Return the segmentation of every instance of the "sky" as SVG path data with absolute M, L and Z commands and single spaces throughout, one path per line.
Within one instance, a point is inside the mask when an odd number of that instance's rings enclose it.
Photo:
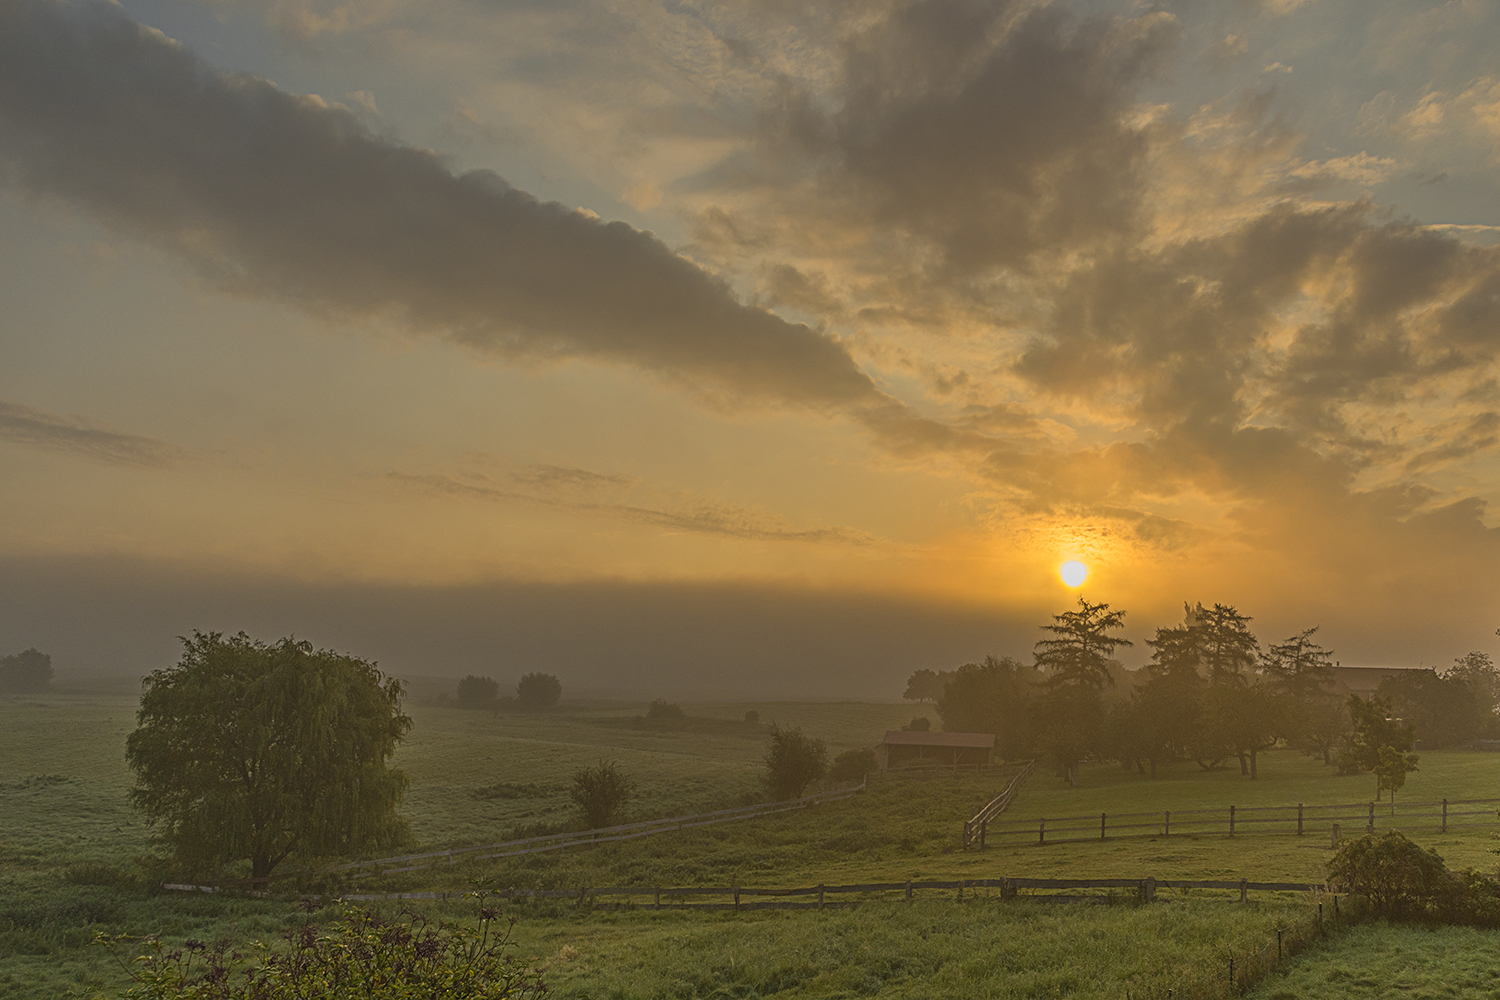
M 911 670 L 1030 652 L 1040 623 L 1083 598 L 1126 610 L 1135 667 L 1154 628 L 1180 622 L 1184 601 L 1235 605 L 1267 644 L 1311 626 L 1344 664 L 1443 666 L 1472 648 L 1499 652 L 1500 449 L 1500 5 L 1482 0 L 1197 0 L 1190 2 L 650 0 L 0 0 L 0 650 L 44 648 L 66 678 L 167 666 L 191 629 L 305 637 L 408 674 L 557 672 L 569 691 L 895 698 Z M 1058 577 L 1069 559 L 1091 570 L 1079 589 Z

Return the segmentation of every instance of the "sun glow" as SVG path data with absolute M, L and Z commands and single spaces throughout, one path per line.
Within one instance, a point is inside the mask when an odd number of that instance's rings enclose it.
M 1089 574 L 1089 568 L 1081 562 L 1074 560 L 1063 563 L 1059 572 L 1064 583 L 1069 587 L 1078 588 L 1085 581 Z

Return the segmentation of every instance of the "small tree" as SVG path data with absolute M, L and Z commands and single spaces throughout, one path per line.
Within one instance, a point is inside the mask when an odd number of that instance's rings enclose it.
M 822 777 L 827 771 L 829 757 L 823 740 L 806 736 L 800 728 L 773 725 L 765 756 L 766 783 L 774 800 L 788 800 L 800 797 L 808 785 Z
M 197 869 L 248 859 L 254 879 L 263 879 L 292 853 L 337 854 L 404 843 L 409 836 L 396 811 L 408 781 L 403 773 L 386 765 L 412 723 L 400 708 L 403 687 L 367 661 L 286 638 L 270 646 L 246 636 L 194 632 L 177 666 L 153 672 L 145 681 L 136 730 L 126 740 L 126 758 L 137 779 L 130 798 L 162 832 L 181 864 Z
M 1396 791 L 1403 787 L 1408 773 L 1416 770 L 1419 758 L 1416 754 L 1404 754 L 1390 746 L 1381 746 L 1378 752 L 1378 763 L 1373 770 L 1377 778 L 1377 802 L 1382 790 L 1389 790 L 1392 804 Z
M 648 720 L 662 721 L 679 720 L 685 717 L 685 713 L 679 704 L 669 702 L 660 698 L 656 698 L 648 706 L 646 716 Z
M 924 668 L 916 671 L 910 676 L 903 698 L 909 700 L 936 703 L 943 695 L 947 682 L 954 673 L 950 671 L 935 672 L 930 669 Z
M 866 775 L 878 769 L 878 762 L 874 751 L 867 748 L 846 751 L 835 757 L 828 773 L 830 780 L 837 782 L 849 782 L 863 779 Z
M 539 672 L 532 672 L 523 676 L 517 684 L 517 700 L 520 707 L 527 710 L 537 711 L 549 709 L 555 706 L 560 699 L 562 688 L 561 682 L 556 676 Z
M 601 760 L 596 766 L 580 769 L 575 773 L 569 796 L 579 808 L 589 828 L 599 828 L 614 825 L 623 820 L 624 810 L 634 791 L 634 783 L 614 762 Z
M 0 659 L 0 694 L 41 692 L 48 687 L 54 675 L 50 655 L 40 652 L 33 647 L 22 652 Z
M 490 708 L 498 699 L 499 686 L 497 682 L 488 676 L 479 676 L 470 674 L 458 682 L 456 698 L 458 706 L 468 708 Z

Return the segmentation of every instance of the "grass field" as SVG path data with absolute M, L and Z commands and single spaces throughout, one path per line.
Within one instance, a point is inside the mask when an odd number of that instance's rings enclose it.
M 1352 1000 L 1465 1000 L 1500 997 L 1500 931 L 1458 927 L 1427 928 L 1381 924 L 1356 926 L 1330 946 L 1313 950 L 1282 965 L 1248 995 L 1257 1000 L 1321 1000 L 1330 996 Z
M 920 900 L 915 906 L 877 902 L 849 912 L 732 914 L 576 911 L 564 907 L 522 908 L 517 942 L 552 968 L 552 980 L 562 996 L 914 996 L 962 981 L 964 995 L 1112 995 L 1100 985 L 1123 976 L 1153 983 L 1184 965 L 1152 942 L 1202 930 L 1205 955 L 1292 917 L 1301 901 L 1269 898 L 1248 907 L 1212 900 L 1213 893 L 1163 893 L 1161 907 L 1055 908 L 1024 902 Z M 1007 876 L 1238 878 L 1321 882 L 1329 848 L 1326 838 L 1212 835 L 1051 845 L 1014 844 L 980 852 L 959 850 L 961 821 L 998 791 L 1004 776 L 941 773 L 873 778 L 866 795 L 802 811 L 603 846 L 361 881 L 360 890 L 463 889 L 474 876 L 505 886 L 554 888 L 611 885 L 791 885 Z M 118 983 L 118 975 L 88 942 L 96 929 L 204 937 L 271 938 L 303 915 L 285 903 L 163 894 L 137 860 L 150 852 L 147 831 L 127 804 L 123 741 L 133 725 L 134 697 L 56 694 L 0 700 L 0 996 L 49 997 Z M 616 759 L 640 787 L 632 811 L 642 819 L 732 805 L 755 792 L 769 722 L 800 726 L 827 741 L 832 752 L 871 744 L 921 710 L 902 704 L 693 704 L 680 727 L 662 727 L 637 719 L 645 706 L 575 705 L 545 716 L 509 716 L 434 707 L 412 708 L 416 726 L 398 758 L 413 782 L 403 811 L 426 849 L 499 841 L 525 828 L 568 820 L 567 784 L 577 767 Z M 1264 755 L 1260 781 L 1180 765 L 1151 780 L 1113 766 L 1086 766 L 1079 789 L 1038 771 L 1011 807 L 1017 817 L 1247 805 L 1361 801 L 1369 796 L 1364 779 L 1341 779 L 1313 760 L 1284 750 Z M 1500 754 L 1428 753 L 1402 793 L 1405 800 L 1500 796 Z M 1492 833 L 1482 830 L 1415 836 L 1454 865 L 1494 868 Z M 1068 926 L 1087 927 L 1100 941 L 1068 961 L 1052 936 Z M 1015 948 L 1018 934 L 1035 953 L 1010 963 L 967 957 Z M 1112 949 L 1141 950 L 1139 965 L 1089 964 Z M 761 725 L 743 721 L 749 709 L 760 712 Z

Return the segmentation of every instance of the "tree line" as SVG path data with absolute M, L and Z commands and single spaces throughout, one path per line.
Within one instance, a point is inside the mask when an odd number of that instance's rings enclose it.
M 1243 775 L 1258 778 L 1260 753 L 1280 744 L 1295 748 L 1347 773 L 1375 772 L 1382 790 L 1394 790 L 1416 761 L 1411 749 L 1452 747 L 1500 734 L 1500 673 L 1487 653 L 1470 652 L 1441 675 L 1434 670 L 1407 670 L 1383 680 L 1370 702 L 1339 690 L 1332 651 L 1316 642 L 1316 626 L 1264 647 L 1250 629 L 1252 618 L 1225 604 L 1186 606 L 1183 623 L 1157 629 L 1149 640 L 1151 659 L 1141 670 L 1128 671 L 1113 654 L 1132 643 L 1120 635 L 1126 613 L 1080 598 L 1078 609 L 1053 616 L 1029 663 L 994 656 L 947 671 L 918 670 L 909 680 L 905 698 L 933 702 L 946 730 L 995 734 L 997 751 L 1008 758 L 1034 757 L 1052 763 L 1058 774 L 1076 784 L 1079 764 L 1086 759 L 1114 760 L 1153 777 L 1163 762 L 1190 760 L 1209 771 L 1237 761 Z

